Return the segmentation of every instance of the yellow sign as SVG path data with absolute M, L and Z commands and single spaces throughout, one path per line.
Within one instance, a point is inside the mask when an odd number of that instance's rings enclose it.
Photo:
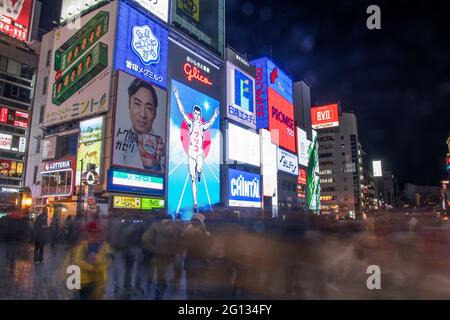
M 114 208 L 133 209 L 140 209 L 141 207 L 141 198 L 133 197 L 114 196 L 113 202 L 113 206 Z
M 178 0 L 178 8 L 182 10 L 189 16 L 193 19 L 199 22 L 200 0 Z

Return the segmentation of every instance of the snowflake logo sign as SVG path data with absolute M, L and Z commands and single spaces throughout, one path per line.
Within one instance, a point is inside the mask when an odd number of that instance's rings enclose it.
M 160 60 L 160 43 L 153 33 L 151 29 L 147 24 L 142 26 L 134 26 L 132 30 L 132 41 L 131 46 L 134 52 L 137 54 L 144 65 L 157 64 Z

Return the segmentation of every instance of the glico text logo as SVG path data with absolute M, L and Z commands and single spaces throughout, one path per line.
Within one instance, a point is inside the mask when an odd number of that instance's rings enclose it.
M 187 61 L 184 65 L 184 72 L 189 82 L 190 82 L 195 79 L 196 80 L 206 85 L 210 86 L 214 85 L 213 84 L 209 78 L 202 73 L 202 70 L 207 73 L 210 73 L 210 68 L 200 63 L 189 57 L 187 57 Z

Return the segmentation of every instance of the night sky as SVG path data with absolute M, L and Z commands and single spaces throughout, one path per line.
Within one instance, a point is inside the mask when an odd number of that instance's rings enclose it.
M 357 115 L 360 139 L 370 159 L 383 160 L 384 167 L 392 170 L 400 183 L 411 183 L 427 185 L 438 185 L 441 178 L 446 176 L 445 160 L 447 135 L 450 129 L 450 18 L 450 1 L 429 1 L 354 1 L 294 0 L 260 1 L 226 0 L 226 39 L 230 46 L 251 58 L 272 54 L 273 61 L 289 73 L 295 81 L 304 79 L 312 85 L 312 105 L 340 101 L 344 112 L 354 111 Z M 380 5 L 382 15 L 382 30 L 369 31 L 366 26 L 367 7 L 372 4 Z

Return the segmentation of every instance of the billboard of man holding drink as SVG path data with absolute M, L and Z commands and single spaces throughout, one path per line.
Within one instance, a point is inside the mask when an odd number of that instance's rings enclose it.
M 133 76 L 120 72 L 119 76 L 118 87 L 117 102 L 115 120 L 113 154 L 113 165 L 163 174 L 165 171 L 165 146 L 166 118 L 166 95 L 165 91 Z

